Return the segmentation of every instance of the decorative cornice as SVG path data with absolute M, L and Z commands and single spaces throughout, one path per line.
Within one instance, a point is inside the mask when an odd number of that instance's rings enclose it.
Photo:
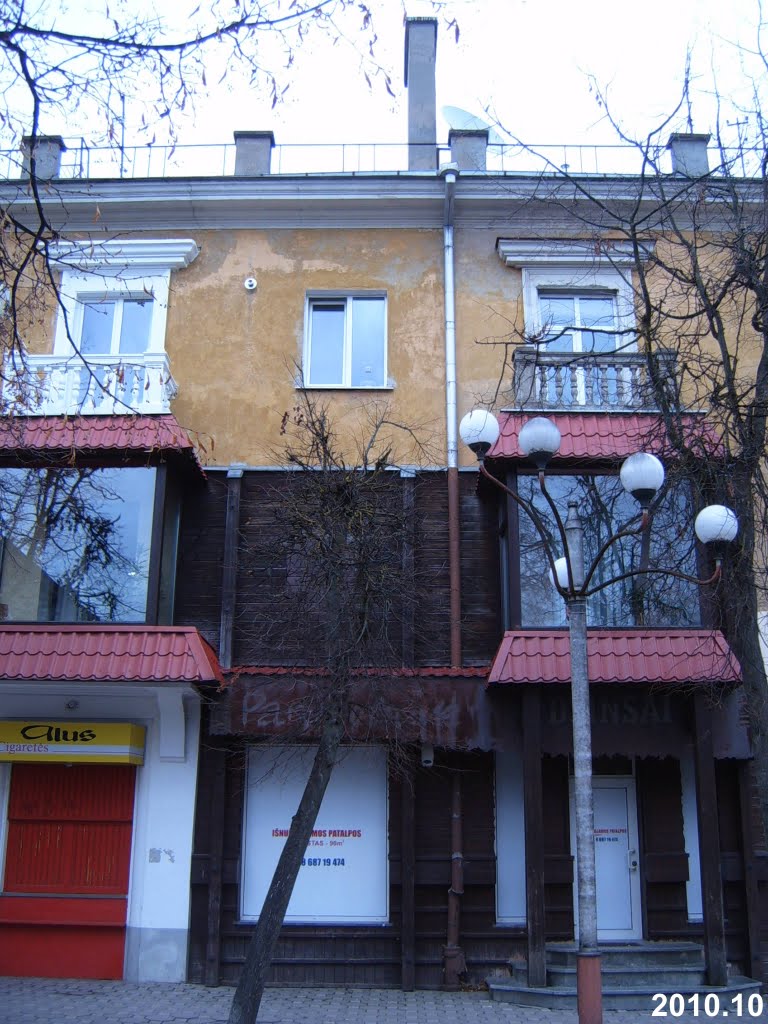
M 631 241 L 600 238 L 563 240 L 545 239 L 526 239 L 518 240 L 500 238 L 497 243 L 497 252 L 502 262 L 513 268 L 529 268 L 545 266 L 586 266 L 631 267 L 635 262 L 635 249 Z M 641 259 L 648 259 L 653 252 L 653 242 L 649 241 L 644 244 Z
M 48 251 L 51 262 L 63 268 L 90 271 L 111 267 L 128 267 L 150 269 L 180 269 L 189 265 L 199 254 L 199 247 L 193 239 L 126 239 L 122 240 L 100 241 L 87 240 L 80 242 L 61 241 L 50 246 Z

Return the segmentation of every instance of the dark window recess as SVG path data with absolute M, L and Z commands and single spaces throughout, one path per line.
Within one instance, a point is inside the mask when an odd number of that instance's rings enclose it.
M 693 584 L 668 575 L 653 574 L 630 577 L 611 584 L 588 599 L 588 624 L 595 626 L 625 628 L 635 626 L 692 628 L 701 624 L 698 588 Z M 649 550 L 644 553 L 640 537 L 625 537 L 608 549 L 591 581 L 595 586 L 642 567 L 661 568 L 696 575 L 696 555 L 694 543 L 692 505 L 687 491 L 681 487 L 668 487 L 652 507 Z M 576 500 L 585 530 L 585 561 L 587 570 L 602 545 L 621 528 L 639 521 L 639 506 L 624 490 L 616 475 L 550 475 L 546 481 L 548 490 L 565 520 L 569 502 Z M 565 604 L 550 581 L 549 566 L 540 536 L 522 509 L 518 516 L 521 624 L 525 629 L 566 626 Z M 520 496 L 534 505 L 546 529 L 556 558 L 564 552 L 549 506 L 540 491 L 536 476 L 520 475 L 517 484 Z

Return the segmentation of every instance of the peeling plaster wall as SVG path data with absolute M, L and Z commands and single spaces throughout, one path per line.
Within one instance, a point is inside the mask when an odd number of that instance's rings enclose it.
M 414 230 L 279 230 L 194 233 L 202 253 L 190 268 L 173 274 L 168 318 L 167 349 L 180 392 L 172 408 L 180 423 L 201 436 L 210 463 L 270 464 L 280 462 L 280 425 L 283 414 L 295 405 L 294 377 L 302 355 L 306 293 L 313 290 L 383 290 L 388 296 L 388 374 L 393 388 L 370 391 L 314 391 L 333 405 L 342 440 L 349 448 L 367 408 L 384 403 L 390 406 L 391 418 L 416 428 L 425 443 L 444 451 L 442 237 L 439 232 Z M 255 292 L 244 289 L 244 279 L 254 276 L 259 284 Z

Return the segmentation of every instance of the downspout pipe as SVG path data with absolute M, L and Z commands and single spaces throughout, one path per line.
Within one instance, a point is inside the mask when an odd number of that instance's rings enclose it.
M 441 167 L 438 173 L 444 180 L 443 239 L 444 259 L 444 331 L 445 341 L 446 455 L 448 494 L 449 570 L 450 603 L 449 608 L 451 666 L 457 668 L 461 666 L 461 610 L 458 453 L 455 296 L 454 206 L 456 185 L 459 169 L 457 163 L 450 163 Z

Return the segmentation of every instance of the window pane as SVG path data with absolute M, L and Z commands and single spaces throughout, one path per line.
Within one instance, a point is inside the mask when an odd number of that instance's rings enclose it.
M 385 355 L 384 298 L 355 298 L 352 302 L 352 339 L 351 386 L 381 387 L 385 385 L 384 374 Z
M 124 354 L 137 354 L 144 353 L 148 347 L 153 305 L 151 298 L 140 300 L 124 300 L 123 304 L 120 342 L 119 351 Z
M 80 341 L 80 350 L 83 355 L 109 354 L 111 350 L 111 344 L 113 329 L 115 306 L 115 302 L 94 302 L 84 305 L 83 318 Z
M 312 386 L 340 386 L 344 384 L 343 371 L 345 303 L 321 303 L 313 302 L 311 306 L 309 376 L 306 383 Z
M 125 469 L 45 470 L 4 470 L 0 472 L 0 535 L 2 539 L 2 562 L 0 566 L 0 615 L 7 620 L 52 621 L 141 621 L 145 619 L 155 475 L 154 468 L 129 468 Z
M 580 323 L 585 327 L 592 327 L 601 328 L 601 332 L 582 331 L 582 351 L 607 352 L 614 351 L 617 347 L 617 336 L 614 332 L 616 327 L 615 318 L 615 305 L 612 297 L 583 297 L 579 297 L 579 311 Z
M 588 621 L 590 625 L 615 627 L 650 626 L 686 627 L 700 625 L 698 593 L 695 585 L 669 576 L 654 574 L 629 578 L 608 586 L 590 597 L 588 603 Z M 547 482 L 548 489 L 565 519 L 569 501 L 577 501 L 585 532 L 585 562 L 588 568 L 603 543 L 637 516 L 640 507 L 624 490 L 617 476 L 571 476 L 551 475 Z M 526 513 L 522 509 L 519 518 L 522 624 L 526 627 L 562 626 L 566 624 L 565 604 L 549 580 L 548 564 L 541 539 Z M 648 566 L 696 574 L 690 501 L 684 488 L 667 489 L 653 515 Z M 592 581 L 596 585 L 641 567 L 641 542 L 639 537 L 628 537 L 614 545 L 604 557 Z M 520 476 L 518 483 L 519 494 L 536 507 L 556 556 L 562 555 L 562 544 L 549 508 L 534 476 Z
M 542 294 L 540 300 L 541 323 L 545 332 L 546 350 L 554 352 L 572 352 L 574 348 L 573 335 L 567 328 L 573 327 L 575 323 L 575 314 L 574 301 L 573 297 Z

